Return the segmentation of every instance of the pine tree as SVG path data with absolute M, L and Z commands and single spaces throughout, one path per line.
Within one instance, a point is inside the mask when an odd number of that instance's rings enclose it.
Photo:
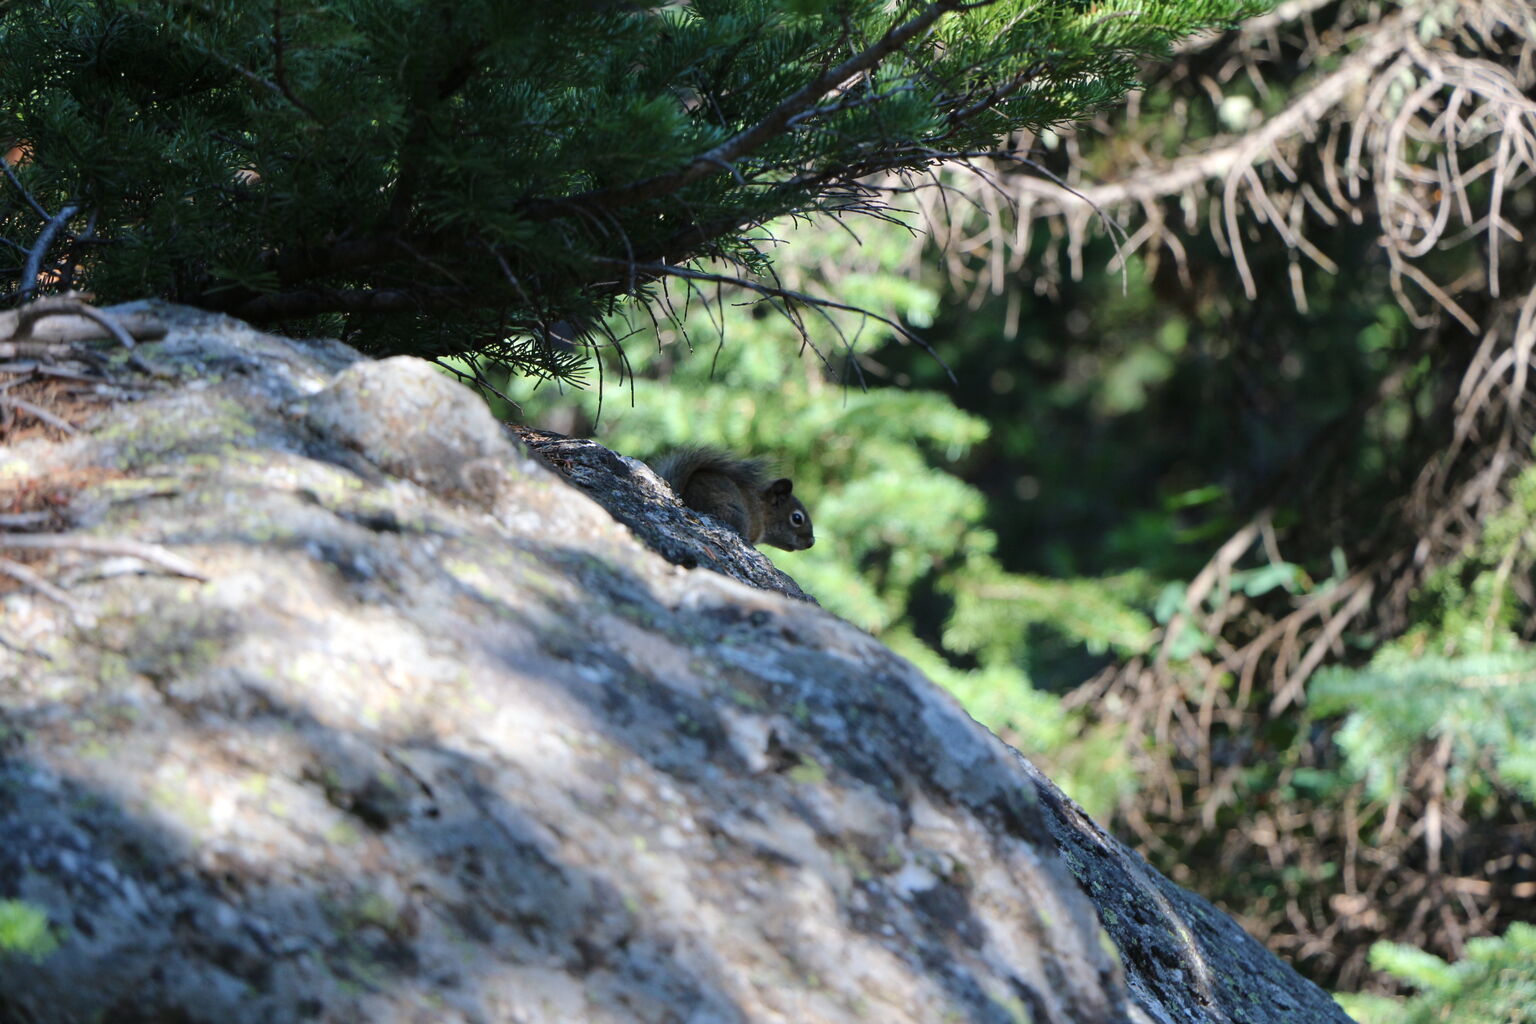
M 1371 954 L 1373 966 L 1418 989 L 1418 994 L 1405 1002 L 1382 996 L 1360 995 L 1340 998 L 1345 1009 L 1361 1024 L 1530 1024 L 1536 1016 L 1536 928 L 1526 923 L 1513 923 L 1503 936 L 1474 938 L 1466 942 L 1464 959 L 1454 964 L 1412 947 L 1386 942 L 1374 944 Z
M 1008 133 L 1057 123 L 1118 99 L 1134 84 L 1137 57 L 1165 52 L 1172 39 L 1259 10 L 1256 0 L 1122 0 L 1092 4 L 1054 0 L 692 0 L 261 0 L 44 0 L 0 6 L 0 106 L 10 117 L 0 134 L 9 185 L 0 190 L 0 235 L 8 252 L 0 283 L 12 299 L 75 286 L 109 301 L 156 294 L 260 321 L 338 331 L 375 353 L 488 353 L 530 372 L 566 377 L 582 362 L 571 341 L 599 338 L 603 321 L 626 296 L 646 296 L 699 258 L 723 259 L 752 274 L 770 267 L 754 228 L 785 214 L 880 210 L 880 193 L 861 182 L 872 172 L 922 169 L 939 160 L 992 150 Z

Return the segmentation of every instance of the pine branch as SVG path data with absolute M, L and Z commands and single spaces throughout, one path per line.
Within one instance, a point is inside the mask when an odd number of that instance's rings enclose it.
M 80 212 L 80 207 L 74 203 L 62 207 L 59 212 L 48 219 L 29 252 L 23 266 L 21 276 L 21 284 L 18 294 L 24 300 L 32 298 L 40 288 L 39 279 L 42 273 L 42 264 L 55 239 L 70 218 Z
M 643 282 L 668 277 L 726 285 L 741 288 L 769 298 L 775 298 L 816 308 L 838 310 L 868 317 L 886 325 L 902 337 L 923 349 L 942 366 L 952 382 L 958 384 L 953 373 L 927 342 L 899 321 L 865 308 L 778 286 L 766 285 L 743 277 L 706 272 L 690 268 L 657 263 L 634 264 L 619 260 L 599 259 L 594 262 L 623 268 L 638 281 Z
M 563 207 L 574 203 L 600 209 L 615 209 L 670 195 L 713 173 L 731 169 L 734 163 L 780 135 L 829 92 L 855 76 L 866 73 L 937 22 L 945 13 L 989 5 L 993 0 L 965 3 L 960 0 L 938 0 L 916 17 L 888 31 L 880 40 L 842 63 L 828 69 L 785 100 L 759 122 L 677 170 L 616 188 L 593 190 L 568 197 L 558 203 L 541 200 L 528 203 L 520 211 L 532 220 L 545 220 L 561 216 Z
M 0 169 L 25 202 L 38 216 L 46 221 L 50 216 L 45 209 L 22 183 L 11 164 L 4 156 L 0 154 Z
M 854 210 L 879 216 L 878 202 L 848 204 L 838 193 L 872 172 L 921 167 L 990 145 L 991 130 L 1069 117 L 1128 81 L 1131 59 L 1118 51 L 1085 52 L 1078 11 L 1042 4 L 1037 35 L 966 14 L 998 0 L 850 0 L 824 19 L 779 17 L 771 6 L 745 22 L 729 6 L 704 5 L 677 19 L 668 4 L 536 5 L 513 27 L 500 0 L 394 6 L 351 0 L 315 5 L 282 0 L 230 7 L 229 17 L 200 23 L 174 19 L 179 0 L 143 0 L 106 28 L 67 13 L 112 14 L 110 0 L 34 0 L 32 15 L 0 5 L 0 31 L 19 59 L 0 69 L 0 100 L 38 161 L 46 193 L 28 195 L 8 166 L 3 245 L 17 251 L 6 286 L 33 292 L 68 238 L 56 288 L 79 283 L 112 301 L 154 292 L 256 320 L 397 312 L 435 317 L 371 318 L 364 329 L 374 350 L 455 347 L 493 322 L 536 333 L 542 320 L 594 319 L 642 281 L 609 268 L 676 264 L 742 248 L 744 233 L 779 216 Z M 43 102 L 37 80 L 71 91 L 90 72 L 66 57 L 84 45 L 114 72 L 90 86 L 91 102 L 67 111 Z M 77 235 L 49 210 L 88 203 L 112 252 L 81 254 L 96 225 Z M 1144 14 L 1125 12 L 1137 39 L 1167 35 Z M 1233 13 L 1246 0 L 1210 0 L 1198 9 Z M 145 115 L 125 123 L 111 112 L 137 108 Z
M 422 287 L 413 288 L 371 289 L 320 288 L 296 290 L 256 296 L 226 309 L 230 314 L 255 323 L 336 313 L 371 313 L 426 312 L 450 309 L 473 309 L 487 305 L 484 291 L 468 287 Z

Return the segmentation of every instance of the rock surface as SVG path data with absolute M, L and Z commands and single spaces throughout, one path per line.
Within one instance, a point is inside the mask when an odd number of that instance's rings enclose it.
M 73 414 L 80 434 L 41 436 L 0 448 L 0 553 L 39 584 L 8 584 L 0 601 L 0 908 L 47 923 L 28 945 L 0 949 L 0 1022 L 687 1022 L 1346 1021 L 1333 1004 L 1213 908 L 1154 874 L 907 663 L 817 606 L 731 534 L 706 532 L 640 465 L 586 442 L 529 435 L 544 458 L 515 443 L 473 394 L 418 360 L 367 361 L 338 343 L 290 341 L 190 310 L 156 305 L 169 334 L 138 349 L 161 379 L 114 362 L 101 407 Z M 63 541 L 18 546 L 44 530 Z

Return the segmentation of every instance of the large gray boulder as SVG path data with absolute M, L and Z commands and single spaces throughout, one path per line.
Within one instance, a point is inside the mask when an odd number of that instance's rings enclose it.
M 471 392 L 419 360 L 366 361 L 339 343 L 289 340 L 183 308 L 137 306 L 169 329 L 132 358 L 78 362 L 87 390 L 49 406 L 80 433 L 49 427 L 0 449 L 0 732 L 0 918 L 34 925 L 0 934 L 0 1022 L 434 1022 L 895 1022 L 1345 1021 L 1336 1006 L 1212 907 L 1151 871 L 904 660 L 820 608 L 732 534 L 682 508 L 644 466 L 589 443 L 536 434 L 516 442 Z

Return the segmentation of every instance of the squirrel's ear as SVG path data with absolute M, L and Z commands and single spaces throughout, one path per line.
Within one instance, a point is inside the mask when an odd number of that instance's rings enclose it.
M 783 497 L 789 495 L 792 491 L 792 483 L 790 479 L 786 478 L 780 478 L 773 481 L 768 487 L 768 494 L 774 497 Z

